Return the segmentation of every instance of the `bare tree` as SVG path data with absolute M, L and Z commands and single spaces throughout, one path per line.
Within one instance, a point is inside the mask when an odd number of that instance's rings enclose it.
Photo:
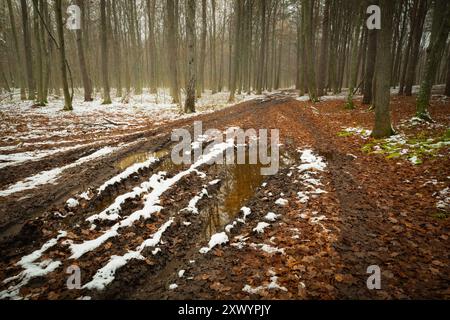
M 186 88 L 186 95 L 185 108 L 184 106 L 185 113 L 191 113 L 195 112 L 195 90 L 196 79 L 195 48 L 195 44 L 196 40 L 195 31 L 195 8 L 196 10 L 195 0 L 186 0 L 186 31 L 188 50 L 188 74 Z
M 433 17 L 430 40 L 427 50 L 427 55 L 424 76 L 421 84 L 420 91 L 418 95 L 416 111 L 419 118 L 429 121 L 432 120 L 428 112 L 428 107 L 430 99 L 432 86 L 434 82 L 439 64 L 444 52 L 446 41 L 450 28 L 450 3 L 446 0 L 434 0 L 433 5 Z
M 25 63 L 27 76 L 28 90 L 28 100 L 35 100 L 35 83 L 33 71 L 32 49 L 31 44 L 30 32 L 28 18 L 29 18 L 28 13 L 28 8 L 26 0 L 21 0 L 22 23 L 23 29 L 23 35 L 25 55 Z
M 101 26 L 101 51 L 102 69 L 103 91 L 103 104 L 111 104 L 110 89 L 109 85 L 108 62 L 108 47 L 107 34 L 106 11 L 106 4 L 105 0 L 100 0 L 100 4 Z
M 88 71 L 84 50 L 82 37 L 84 25 L 82 25 L 80 29 L 76 30 L 76 38 L 77 50 L 82 78 L 84 90 L 84 101 L 92 101 L 92 86 Z M 79 7 L 80 7 L 81 11 L 83 17 L 85 13 L 84 6 L 84 1 L 80 0 L 75 1 Z M 82 18 L 81 21 L 83 22 L 85 19 Z
M 73 110 L 72 103 L 72 98 L 70 94 L 69 89 L 67 77 L 67 72 L 66 65 L 67 63 L 65 53 L 65 45 L 63 24 L 62 13 L 62 0 L 55 0 L 56 24 L 59 43 L 59 61 L 61 72 L 62 87 L 64 94 L 64 106 L 63 110 L 68 111 Z
M 376 64 L 375 69 L 375 93 L 374 97 L 375 119 L 374 128 L 371 135 L 376 138 L 387 137 L 394 133 L 391 122 L 390 111 L 390 81 L 392 58 L 391 54 L 393 19 L 395 4 L 392 0 L 380 0 L 380 6 L 382 9 L 382 27 L 379 31 L 377 42 Z

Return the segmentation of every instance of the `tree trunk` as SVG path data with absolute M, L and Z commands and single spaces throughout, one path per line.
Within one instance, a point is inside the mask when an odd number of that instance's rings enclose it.
M 62 13 L 62 0 L 55 0 L 56 24 L 58 36 L 59 44 L 59 61 L 61 72 L 61 76 L 62 86 L 64 94 L 64 100 L 65 104 L 63 110 L 68 111 L 73 110 L 72 105 L 72 101 L 71 96 L 69 92 L 69 89 L 67 77 L 66 61 L 65 52 L 64 31 Z
M 186 90 L 185 113 L 191 113 L 195 112 L 195 95 L 196 83 L 195 44 L 196 40 L 195 33 L 195 8 L 196 10 L 195 0 L 187 0 L 186 7 L 186 34 L 188 49 L 188 74 L 187 79 Z
M 312 102 L 317 101 L 317 91 L 315 73 L 314 53 L 313 20 L 313 16 L 314 0 L 305 0 L 303 3 L 303 21 L 305 40 L 305 48 L 306 68 L 308 91 L 309 95 Z
M 77 51 L 79 60 L 80 68 L 84 90 L 84 101 L 92 101 L 92 86 L 90 78 L 88 72 L 83 45 L 82 34 L 82 30 L 84 27 L 83 25 L 82 28 L 76 31 L 76 37 Z M 84 14 L 84 0 L 77 0 L 76 3 L 80 8 L 83 16 Z
M 20 96 L 21 100 L 26 100 L 25 79 L 24 71 L 22 66 L 23 64 L 22 56 L 21 52 L 19 48 L 19 42 L 17 34 L 14 16 L 14 13 L 12 5 L 11 0 L 7 0 L 8 9 L 9 13 L 10 20 L 12 33 L 16 55 L 15 56 L 17 60 L 17 66 L 20 88 Z
M 234 42 L 233 58 L 232 63 L 234 65 L 230 68 L 231 74 L 230 89 L 230 93 L 229 102 L 233 102 L 235 99 L 236 84 L 237 76 L 239 65 L 239 36 L 238 36 L 241 17 L 241 4 L 239 0 L 235 0 L 235 8 L 234 12 L 235 16 Z M 231 55 L 231 49 L 230 51 L 230 57 Z
M 377 36 L 378 30 L 368 30 L 368 36 L 366 58 L 366 65 L 364 75 L 364 82 L 363 97 L 362 104 L 371 104 L 373 96 L 372 93 L 375 68 L 375 63 L 377 52 Z
M 266 28 L 266 18 L 267 4 L 267 0 L 261 0 L 260 6 L 261 22 L 261 38 L 260 51 L 258 71 L 257 82 L 257 86 L 256 91 L 258 95 L 262 93 L 264 78 L 264 73 L 266 62 L 266 50 L 267 42 L 266 35 L 267 37 Z
M 448 97 L 450 97 L 450 53 L 447 59 L 447 69 L 446 80 L 445 95 Z
M 318 87 L 318 96 L 322 96 L 326 94 L 325 89 L 326 84 L 327 64 L 328 48 L 328 44 L 329 30 L 330 0 L 326 0 L 324 10 L 322 24 L 322 34 L 320 54 L 319 63 Z
M 377 41 L 376 66 L 375 69 L 375 94 L 374 98 L 375 116 L 375 123 L 372 135 L 373 137 L 378 138 L 387 137 L 393 134 L 390 113 L 390 80 L 392 60 L 391 50 L 393 23 L 393 18 L 395 3 L 391 0 L 380 0 L 380 6 L 382 9 L 382 27 L 379 33 Z
M 101 61 L 102 69 L 103 91 L 103 104 L 111 104 L 110 89 L 109 85 L 108 62 L 108 44 L 107 40 L 106 9 L 106 0 L 100 0 L 101 29 Z
M 204 91 L 205 87 L 205 73 L 204 68 L 205 70 L 206 52 L 206 47 L 207 25 L 207 4 L 206 0 L 202 0 L 202 20 L 200 47 L 200 60 L 199 58 L 200 63 L 198 65 L 199 69 L 198 74 L 199 80 L 197 83 L 197 96 L 200 97 Z
M 435 0 L 434 2 L 432 27 L 431 31 L 430 42 L 427 51 L 425 70 L 418 97 L 416 106 L 417 116 L 425 120 L 431 121 L 431 118 L 428 113 L 428 108 L 431 95 L 431 90 L 437 73 L 439 62 L 442 57 L 450 27 L 450 19 L 448 18 L 450 14 L 450 3 L 446 0 Z
M 178 63 L 177 59 L 178 55 L 177 42 L 177 38 L 175 34 L 177 31 L 175 23 L 175 6 L 174 0 L 167 0 L 167 6 L 166 10 L 167 14 L 167 32 L 168 44 L 169 68 L 171 83 L 171 92 L 173 100 L 173 103 L 178 104 L 180 103 L 180 94 L 178 82 Z
M 150 78 L 150 93 L 157 93 L 157 82 L 156 78 L 157 74 L 157 53 L 155 39 L 155 18 L 156 20 L 155 13 L 155 0 L 147 0 L 148 20 L 149 18 L 148 25 L 149 33 L 148 37 L 149 45 Z
M 35 82 L 33 72 L 33 68 L 32 51 L 30 33 L 28 19 L 28 9 L 26 0 L 21 0 L 22 23 L 23 27 L 24 48 L 25 52 L 25 63 L 27 76 L 28 90 L 28 100 L 35 100 Z
M 414 24 L 413 33 L 411 39 L 412 43 L 407 71 L 406 70 L 405 85 L 404 92 L 406 96 L 412 96 L 412 87 L 414 83 L 419 53 L 421 38 L 422 38 L 423 28 L 425 18 L 427 11 L 427 0 L 419 0 L 418 8 L 417 9 L 417 13 L 414 19 Z

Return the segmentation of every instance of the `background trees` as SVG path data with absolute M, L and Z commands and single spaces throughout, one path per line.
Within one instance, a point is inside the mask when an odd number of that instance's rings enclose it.
M 280 88 L 297 88 L 301 95 L 308 94 L 313 101 L 319 96 L 350 89 L 349 102 L 353 97 L 353 91 L 363 93 L 363 103 L 374 104 L 374 76 L 376 57 L 391 56 L 389 78 L 391 87 L 397 87 L 400 94 L 412 95 L 414 86 L 422 84 L 418 113 L 428 104 L 430 88 L 433 84 L 450 82 L 448 57 L 450 53 L 447 26 L 449 20 L 442 17 L 448 10 L 448 0 L 398 0 L 392 9 L 393 21 L 390 50 L 377 53 L 377 30 L 367 30 L 365 23 L 368 1 L 354 0 L 197 0 L 194 12 L 189 12 L 189 1 L 171 0 L 129 0 L 75 1 L 81 8 L 81 30 L 70 30 L 63 25 L 67 17 L 66 9 L 71 2 L 67 0 L 8 0 L 1 3 L 0 7 L 7 17 L 0 30 L 2 42 L 2 77 L 3 89 L 20 88 L 21 96 L 45 105 L 47 95 L 59 95 L 61 88 L 65 92 L 66 82 L 72 84 L 77 92 L 83 91 L 85 101 L 96 98 L 102 90 L 105 104 L 120 96 L 125 104 L 132 94 L 157 93 L 158 89 L 169 88 L 174 102 L 179 103 L 188 90 L 189 79 L 195 76 L 197 98 L 205 92 L 228 91 L 232 102 L 236 94 L 253 92 L 260 93 Z M 192 35 L 186 22 L 188 14 L 195 14 L 193 31 L 198 40 L 191 46 Z M 60 67 L 60 42 L 63 41 L 66 68 Z M 197 62 L 192 70 L 192 55 Z M 57 15 L 61 5 L 61 21 Z

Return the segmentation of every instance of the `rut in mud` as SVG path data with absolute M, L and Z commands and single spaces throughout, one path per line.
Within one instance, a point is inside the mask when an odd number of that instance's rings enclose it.
M 6 198 L 8 215 L 2 220 L 3 230 L 0 298 L 61 299 L 118 298 L 144 299 L 215 298 L 235 299 L 258 298 L 366 298 L 445 297 L 447 274 L 421 271 L 417 266 L 424 266 L 433 261 L 434 269 L 443 270 L 448 262 L 448 245 L 436 239 L 447 237 L 446 222 L 438 223 L 423 215 L 427 208 L 416 208 L 417 217 L 392 214 L 402 200 L 380 191 L 380 198 L 374 199 L 371 183 L 386 160 L 378 160 L 371 169 L 364 161 L 372 161 L 337 139 L 338 123 L 321 124 L 321 109 L 309 108 L 309 104 L 294 100 L 287 91 L 190 119 L 184 119 L 137 134 L 134 142 L 127 138 L 100 146 L 117 147 L 114 151 L 81 167 L 73 167 L 62 173 L 56 183 L 33 189 L 32 194 L 18 193 Z M 273 176 L 261 176 L 262 164 L 210 164 L 207 160 L 219 157 L 229 149 L 236 150 L 236 143 L 225 141 L 192 164 L 175 165 L 171 159 L 170 130 L 183 127 L 192 131 L 193 120 L 202 120 L 204 129 L 216 128 L 224 132 L 228 128 L 280 129 L 280 170 Z M 384 290 L 371 291 L 366 288 L 366 267 L 374 264 L 381 265 L 383 272 Z M 78 161 L 68 153 L 62 160 L 44 159 L 33 164 L 47 169 Z M 74 265 L 81 271 L 81 289 L 67 288 L 68 269 Z M 10 183 L 15 183 L 28 174 L 12 171 Z M 390 175 L 403 174 L 402 169 L 387 165 Z M 406 238 L 398 240 L 399 227 L 406 231 Z M 413 258 L 409 253 L 421 245 L 420 254 Z M 406 186 L 398 186 L 398 193 L 407 194 Z M 415 206 L 408 194 L 407 209 Z M 418 276 L 425 282 L 417 283 Z

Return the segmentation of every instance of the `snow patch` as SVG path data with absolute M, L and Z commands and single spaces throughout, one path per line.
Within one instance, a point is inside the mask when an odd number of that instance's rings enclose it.
M 229 239 L 225 232 L 220 232 L 222 233 L 219 233 L 212 235 L 207 247 L 205 247 L 201 248 L 199 252 L 203 254 L 205 254 L 215 247 L 215 246 L 225 244 L 229 242 Z

